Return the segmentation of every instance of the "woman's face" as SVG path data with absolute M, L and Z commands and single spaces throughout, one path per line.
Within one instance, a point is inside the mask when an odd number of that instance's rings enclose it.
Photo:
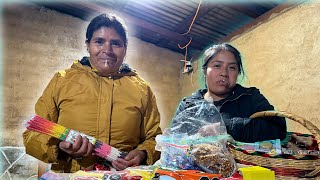
M 123 63 L 126 52 L 126 48 L 124 43 L 120 36 L 114 28 L 102 27 L 94 32 L 90 42 L 86 42 L 87 47 L 90 55 L 90 60 L 93 66 L 103 75 L 107 75 L 111 73 L 117 72 L 122 63 Z
M 232 92 L 232 90 L 236 84 L 238 75 L 239 73 L 239 69 L 236 60 L 234 56 L 231 52 L 224 50 L 222 50 L 213 58 L 209 61 L 206 72 L 206 80 L 210 93 L 218 97 L 223 98 L 227 97 L 230 92 Z

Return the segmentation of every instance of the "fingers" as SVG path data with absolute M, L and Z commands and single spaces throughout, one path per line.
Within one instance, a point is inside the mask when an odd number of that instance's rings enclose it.
M 66 150 L 70 148 L 71 147 L 71 143 L 65 141 L 61 141 L 59 144 L 59 148 L 63 150 L 64 148 Z
M 75 140 L 72 144 L 65 141 L 63 141 L 59 143 L 59 147 L 62 151 L 66 152 L 71 155 L 75 157 L 86 156 L 88 156 L 92 154 L 94 147 L 94 145 L 89 142 L 88 138 L 78 135 Z
M 129 168 L 128 161 L 127 161 L 123 159 L 119 158 L 116 160 L 112 161 L 112 165 L 115 169 L 119 171 L 119 170 L 123 170 L 127 168 L 128 166 Z
M 89 142 L 89 141 L 88 139 L 87 151 L 84 156 L 86 157 L 91 155 L 93 151 L 94 147 L 94 145 L 93 144 Z
M 203 136 L 205 135 L 205 131 L 203 127 L 200 129 L 199 129 L 198 133 Z
M 81 135 L 79 139 L 78 138 L 79 136 L 78 136 L 75 143 L 73 145 L 74 156 L 78 157 L 81 156 L 85 156 L 83 155 L 87 154 L 88 146 L 89 141 L 88 140 L 86 137 L 81 137 Z
M 138 156 L 136 156 L 132 157 L 132 158 L 128 160 L 120 158 L 117 159 L 117 163 L 118 162 L 126 166 L 127 167 L 129 167 L 139 164 L 139 161 Z
M 116 159 L 118 160 L 112 161 L 112 163 L 113 167 L 117 170 L 123 170 L 127 168 L 132 166 L 139 165 L 146 157 L 146 153 L 144 151 L 138 150 L 132 150 L 134 151 L 130 151 L 127 156 L 124 159 L 120 158 Z
M 127 161 L 129 166 L 140 165 L 140 163 L 146 159 L 147 155 L 146 151 L 140 150 L 132 150 L 134 151 L 130 151 L 128 154 L 128 155 L 123 159 Z
M 81 135 L 78 135 L 72 145 L 72 150 L 73 152 L 77 152 L 81 147 L 83 142 L 82 143 L 83 139 Z
M 198 134 L 199 132 L 201 136 L 211 136 L 218 135 L 219 133 L 219 126 L 218 126 L 214 124 L 212 125 L 208 125 L 201 128 L 198 132 Z
M 134 151 L 131 151 L 126 155 L 124 159 L 128 161 L 131 160 L 136 156 L 137 156 L 138 152 L 137 154 L 137 150 L 132 150 Z
M 116 160 L 112 161 L 112 163 L 113 167 L 117 170 L 123 170 L 129 167 L 134 166 L 139 164 L 139 160 L 138 156 L 135 156 L 134 158 L 129 161 L 125 160 L 126 159 L 119 158 Z

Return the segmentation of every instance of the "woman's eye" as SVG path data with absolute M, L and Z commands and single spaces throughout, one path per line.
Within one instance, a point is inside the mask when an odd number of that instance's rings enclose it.
M 231 70 L 236 70 L 237 68 L 233 66 L 229 67 Z
M 113 42 L 112 45 L 119 46 L 121 45 L 117 42 Z
M 110 43 L 114 46 L 118 47 L 122 47 L 122 44 L 118 41 L 113 41 Z
M 100 45 L 104 44 L 103 43 L 103 42 L 99 40 L 98 40 L 94 42 L 97 44 Z
M 214 68 L 218 68 L 222 66 L 219 64 L 214 64 L 213 66 Z

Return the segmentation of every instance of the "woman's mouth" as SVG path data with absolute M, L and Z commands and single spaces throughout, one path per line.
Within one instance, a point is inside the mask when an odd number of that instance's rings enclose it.
M 230 84 L 229 81 L 228 81 L 224 79 L 223 80 L 219 80 L 218 79 L 217 84 L 222 86 L 226 86 Z
M 103 62 L 103 64 L 105 67 L 109 66 L 109 67 L 113 66 L 116 62 L 116 59 L 114 58 L 109 57 L 107 58 L 100 58 L 99 60 L 102 64 Z

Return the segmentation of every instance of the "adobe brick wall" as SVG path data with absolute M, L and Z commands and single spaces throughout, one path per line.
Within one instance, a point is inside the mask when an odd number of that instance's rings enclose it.
M 3 101 L 4 109 L 3 136 L 1 137 L 3 145 L 18 146 L 22 145 L 21 135 L 24 130 L 22 124 L 23 120 L 34 113 L 34 105 L 55 72 L 70 67 L 73 61 L 80 58 L 85 55 L 88 55 L 85 45 L 85 34 L 86 28 L 89 22 L 51 10 L 46 9 L 30 4 L 14 4 L 5 6 L 3 12 L 3 21 L 4 83 L 4 94 Z M 150 85 L 156 96 L 161 116 L 161 127 L 167 126 L 173 114 L 180 99 L 180 90 L 179 83 L 181 63 L 178 61 L 183 58 L 183 55 L 142 41 L 133 37 L 129 37 L 129 43 L 126 60 Z
M 320 128 L 320 120 L 319 116 L 320 108 L 320 63 L 319 59 L 320 51 L 320 18 L 319 14 L 320 4 L 313 1 L 308 1 L 293 8 L 287 11 L 272 15 L 269 19 L 261 23 L 257 26 L 234 38 L 231 42 L 241 51 L 245 61 L 245 67 L 248 78 L 245 85 L 258 87 L 268 99 L 278 110 L 287 111 L 303 117 L 310 121 Z M 292 121 L 288 121 L 289 131 L 310 133 L 304 127 Z

